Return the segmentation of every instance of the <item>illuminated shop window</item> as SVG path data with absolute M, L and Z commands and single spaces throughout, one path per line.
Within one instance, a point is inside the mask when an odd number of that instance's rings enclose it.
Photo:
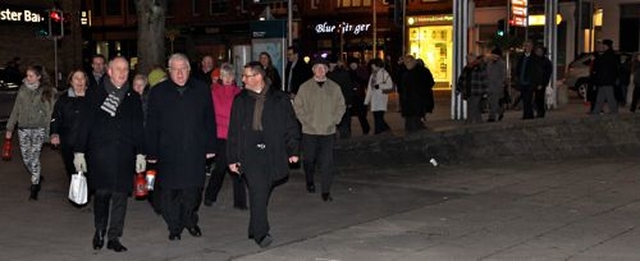
M 341 8 L 356 7 L 367 7 L 372 5 L 372 0 L 337 0 L 337 6 Z

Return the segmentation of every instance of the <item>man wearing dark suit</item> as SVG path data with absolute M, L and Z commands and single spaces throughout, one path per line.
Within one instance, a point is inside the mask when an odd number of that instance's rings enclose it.
M 301 84 L 310 79 L 312 75 L 311 70 L 307 63 L 300 59 L 299 58 L 299 53 L 296 47 L 291 46 L 287 50 L 287 56 L 288 62 L 286 66 L 285 73 L 285 91 L 291 94 L 295 95 L 297 92 Z

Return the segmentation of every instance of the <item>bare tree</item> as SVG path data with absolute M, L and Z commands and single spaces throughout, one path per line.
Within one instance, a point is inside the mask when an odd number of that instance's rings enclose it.
M 139 60 L 138 71 L 145 74 L 149 72 L 152 66 L 157 65 L 164 65 L 165 57 L 165 11 L 167 7 L 167 0 L 135 0 L 138 22 L 138 49 L 137 51 Z

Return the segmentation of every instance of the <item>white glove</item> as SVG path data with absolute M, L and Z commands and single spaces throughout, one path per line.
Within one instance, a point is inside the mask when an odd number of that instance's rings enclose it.
M 146 163 L 145 156 L 141 154 L 137 154 L 136 156 L 136 160 L 135 167 L 136 173 L 140 173 L 146 170 Z
M 84 153 L 74 153 L 74 156 L 73 163 L 76 170 L 76 172 L 81 172 L 86 173 L 87 171 L 87 166 L 86 161 L 84 155 Z

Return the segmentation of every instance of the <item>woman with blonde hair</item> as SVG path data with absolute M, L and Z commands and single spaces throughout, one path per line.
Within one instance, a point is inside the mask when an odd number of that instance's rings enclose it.
M 26 71 L 26 76 L 19 90 L 9 119 L 6 126 L 5 139 L 11 139 L 13 131 L 17 128 L 20 148 L 23 162 L 31 176 L 31 187 L 30 200 L 37 200 L 40 189 L 41 177 L 41 172 L 40 157 L 42 146 L 49 131 L 49 126 L 53 109 L 55 102 L 55 90 L 50 82 L 49 77 L 42 66 L 29 66 Z

